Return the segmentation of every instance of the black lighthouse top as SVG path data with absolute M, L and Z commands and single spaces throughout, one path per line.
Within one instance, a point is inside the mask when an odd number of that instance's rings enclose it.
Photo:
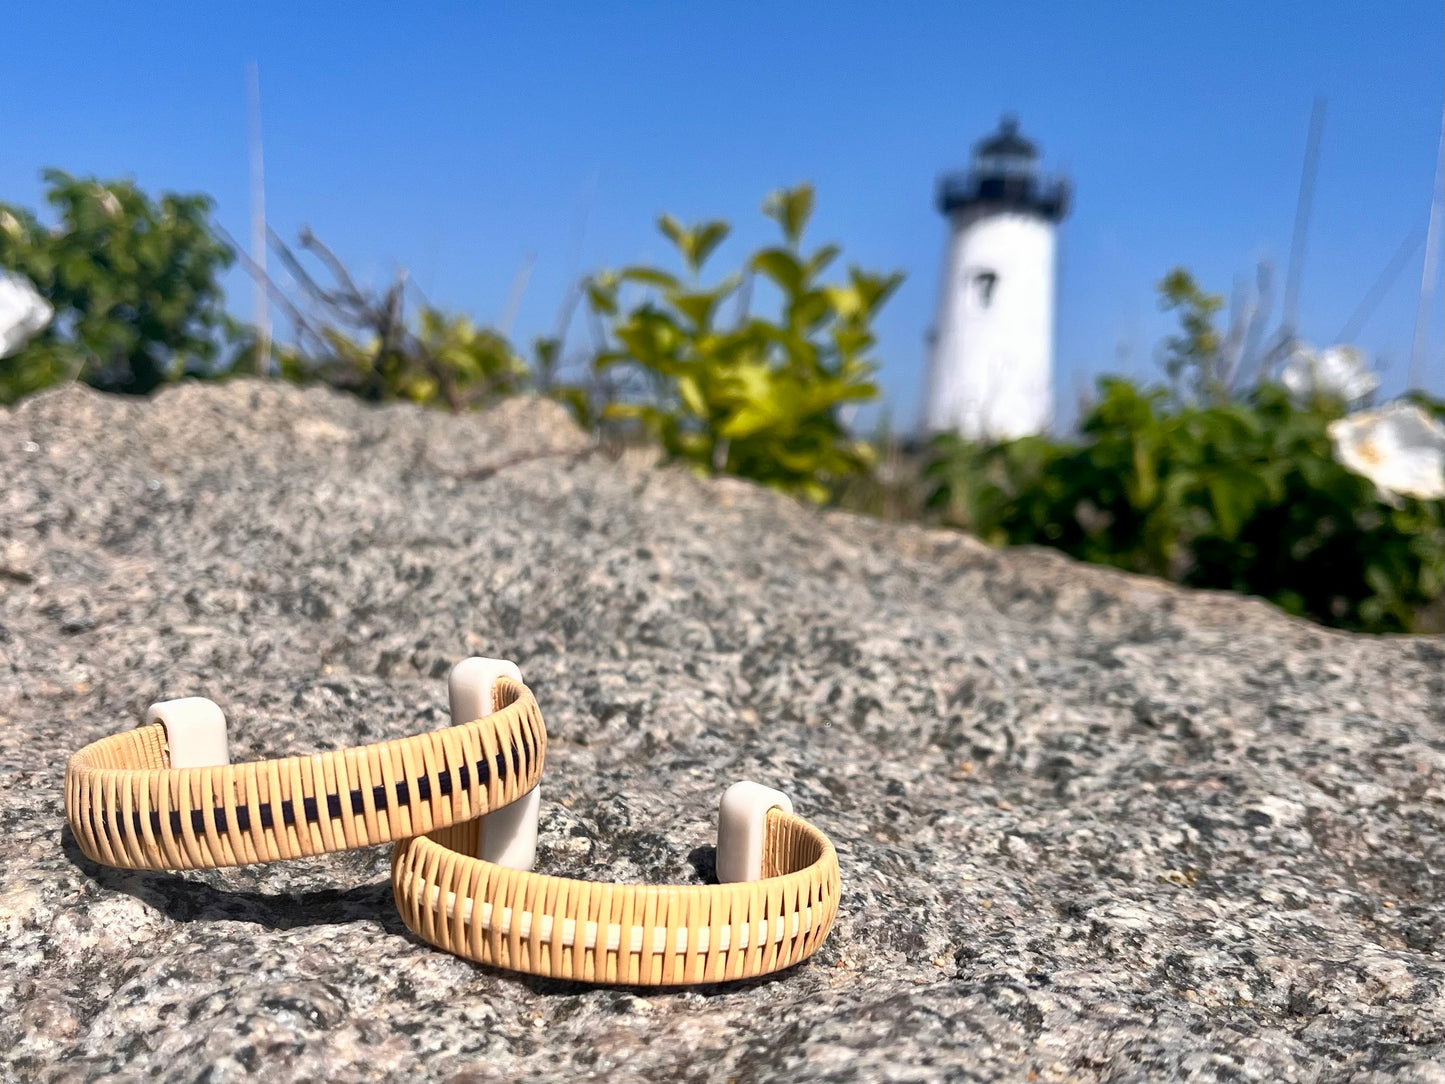
M 1017 119 L 1005 114 L 996 133 L 975 144 L 972 163 L 968 171 L 945 174 L 938 183 L 938 203 L 940 210 L 947 214 L 974 208 L 1035 213 L 1051 221 L 1060 221 L 1068 211 L 1070 188 L 1066 180 L 1041 176 L 1038 167 L 1039 152 L 1034 144 L 1019 133 Z

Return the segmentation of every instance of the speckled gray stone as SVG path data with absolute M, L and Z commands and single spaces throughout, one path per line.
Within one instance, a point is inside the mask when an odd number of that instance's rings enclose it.
M 1344 636 L 1288 619 L 1263 604 L 1083 567 L 1042 551 L 994 552 L 963 536 L 820 512 L 738 482 L 713 482 L 593 450 L 554 405 L 518 400 L 480 417 L 368 408 L 334 394 L 244 383 L 173 389 L 146 403 L 59 390 L 0 414 L 0 1049 L 6 1078 L 26 1080 L 504 1081 L 1383 1080 L 1445 1082 L 1445 738 L 1442 640 Z M 62 766 L 73 748 L 133 723 L 152 699 L 205 693 L 228 710 L 235 756 L 278 755 L 408 734 L 444 723 L 444 670 L 471 652 L 518 659 L 551 728 L 539 869 L 605 878 L 697 881 L 709 875 L 715 800 L 739 776 L 779 786 L 837 842 L 844 877 L 840 920 L 818 957 L 783 974 L 737 986 L 666 992 L 581 987 L 488 970 L 429 949 L 407 933 L 391 906 L 386 847 L 292 864 L 178 875 L 110 871 L 84 860 L 62 826 Z

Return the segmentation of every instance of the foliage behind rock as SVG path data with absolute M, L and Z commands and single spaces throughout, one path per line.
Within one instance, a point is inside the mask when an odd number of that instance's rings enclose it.
M 46 171 L 47 198 L 58 218 L 51 228 L 26 208 L 0 203 L 0 267 L 23 274 L 57 313 L 51 325 L 11 357 L 0 358 L 0 403 L 12 402 L 29 393 L 66 380 L 81 380 L 103 390 L 144 394 L 187 373 L 205 375 L 219 355 L 221 338 L 232 324 L 225 311 L 220 275 L 234 260 L 230 247 L 216 238 L 210 227 L 211 200 L 206 196 L 168 194 L 153 200 L 132 182 L 75 178 L 59 170 Z

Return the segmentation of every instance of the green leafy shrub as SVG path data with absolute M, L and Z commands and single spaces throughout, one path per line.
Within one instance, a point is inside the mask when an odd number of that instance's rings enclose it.
M 1144 390 L 1120 378 L 1101 381 L 1099 402 L 1085 416 L 1078 441 L 1059 442 L 1036 436 L 986 447 L 940 436 L 926 473 L 932 484 L 929 504 L 951 522 L 996 543 L 1049 545 L 1084 560 L 1163 577 L 1195 587 L 1226 589 L 1267 598 L 1288 611 L 1334 625 L 1369 631 L 1407 631 L 1423 625 L 1445 591 L 1445 502 L 1404 498 L 1388 504 L 1370 481 L 1335 462 L 1326 428 L 1344 407 L 1322 400 L 1300 407 L 1279 387 L 1263 384 L 1241 400 L 1202 406 L 1181 404 L 1162 389 Z
M 421 405 L 440 406 L 458 412 L 484 405 L 520 390 L 529 370 L 504 337 L 491 329 L 474 326 L 470 318 L 429 307 L 419 309 L 415 328 L 403 327 L 399 334 L 354 336 L 332 325 L 319 330 L 324 347 L 305 354 L 284 350 L 277 355 L 281 376 L 298 383 L 324 383 L 372 402 L 407 401 Z
M 1224 297 L 1204 291 L 1186 269 L 1176 266 L 1157 285 L 1161 310 L 1178 312 L 1179 332 L 1162 343 L 1162 364 L 1177 393 L 1187 401 L 1212 402 L 1227 398 L 1232 375 L 1223 356 L 1223 338 L 1216 326 L 1216 320 L 1224 306 Z
M 852 267 L 843 281 L 823 282 L 823 275 L 840 253 L 834 244 L 804 252 L 801 241 L 813 208 L 813 189 L 807 185 L 770 195 L 762 210 L 781 227 L 782 243 L 755 251 L 741 269 L 705 286 L 700 276 L 711 254 L 730 232 L 727 223 L 709 220 L 686 228 L 668 215 L 659 220 L 659 229 L 681 254 L 684 275 L 643 265 L 595 275 L 587 285 L 587 300 L 603 326 L 607 345 L 596 353 L 594 370 L 622 377 L 621 392 L 602 409 L 604 419 L 634 419 L 659 440 L 668 455 L 702 472 L 734 474 L 820 502 L 827 499 L 836 480 L 867 471 L 873 461 L 870 447 L 847 433 L 840 408 L 875 398 L 872 320 L 902 279 L 900 274 L 881 275 Z M 771 320 L 748 311 L 758 280 L 770 285 L 778 296 L 779 314 Z M 628 287 L 645 291 L 641 301 L 626 308 L 621 297 Z
M 47 199 L 59 219 L 52 229 L 23 207 L 0 203 L 0 267 L 24 275 L 56 311 L 50 326 L 12 356 L 0 360 L 0 402 L 12 402 L 26 394 L 64 380 L 79 379 L 104 390 L 140 394 L 187 373 L 209 374 L 231 322 L 224 311 L 220 275 L 232 262 L 231 250 L 213 236 L 208 225 L 212 204 L 206 196 L 166 194 L 153 201 L 130 181 L 103 182 L 46 170 Z
M 300 383 L 323 383 L 373 402 L 402 401 L 445 407 L 455 412 L 472 409 L 521 390 L 529 378 L 529 368 L 504 335 L 492 329 L 476 326 L 470 318 L 422 303 L 413 322 L 407 315 L 407 280 L 404 274 L 383 290 L 359 285 L 337 256 L 307 229 L 302 231 L 298 245 L 328 270 L 331 282 L 323 285 L 288 246 L 272 239 L 278 255 L 297 285 L 300 297 L 283 299 L 297 341 L 293 346 L 272 347 L 272 367 L 285 379 Z M 273 286 L 273 296 L 283 297 Z

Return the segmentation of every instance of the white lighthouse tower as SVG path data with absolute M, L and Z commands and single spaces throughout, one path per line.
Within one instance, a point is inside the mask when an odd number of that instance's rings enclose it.
M 1070 192 L 1066 181 L 1040 177 L 1037 148 L 1019 134 L 1017 120 L 1005 115 L 997 132 L 975 145 L 970 170 L 941 177 L 937 201 L 950 226 L 929 363 L 924 419 L 929 432 L 954 431 L 969 439 L 1007 439 L 1044 431 L 1052 420 L 1056 226 L 1067 213 Z

